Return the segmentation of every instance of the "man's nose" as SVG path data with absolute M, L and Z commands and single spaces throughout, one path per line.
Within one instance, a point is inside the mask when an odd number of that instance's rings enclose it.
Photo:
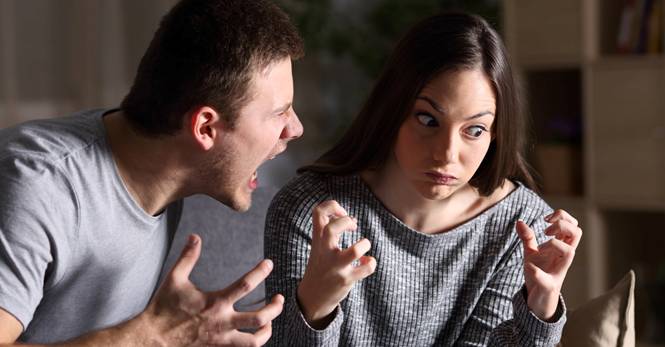
M 296 113 L 294 111 L 293 113 L 283 130 L 280 137 L 282 139 L 288 140 L 292 140 L 302 136 L 304 130 L 302 124 L 299 119 Z

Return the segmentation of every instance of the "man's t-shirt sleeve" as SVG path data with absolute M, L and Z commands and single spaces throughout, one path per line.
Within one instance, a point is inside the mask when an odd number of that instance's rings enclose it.
M 23 331 L 28 326 L 46 290 L 61 278 L 70 250 L 63 238 L 63 231 L 70 229 L 70 237 L 76 234 L 76 195 L 64 175 L 59 175 L 57 169 L 27 163 L 15 158 L 0 160 L 0 307 L 17 318 L 23 326 Z

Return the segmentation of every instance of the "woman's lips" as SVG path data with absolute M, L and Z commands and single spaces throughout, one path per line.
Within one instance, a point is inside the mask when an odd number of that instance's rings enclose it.
M 443 174 L 436 172 L 431 172 L 431 171 L 425 173 L 427 177 L 428 177 L 434 182 L 438 184 L 445 185 L 450 185 L 454 183 L 457 179 L 456 177 L 451 175 Z

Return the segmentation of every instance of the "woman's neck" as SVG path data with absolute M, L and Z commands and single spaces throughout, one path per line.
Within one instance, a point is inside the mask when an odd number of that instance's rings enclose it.
M 496 189 L 491 195 L 486 197 L 479 194 L 478 190 L 467 183 L 461 186 L 450 195 L 440 200 L 431 200 L 424 197 L 417 191 L 399 169 L 390 167 L 386 164 L 383 168 L 376 170 L 366 170 L 361 173 L 362 178 L 385 207 L 405 224 L 415 230 L 428 234 L 442 233 L 452 229 L 472 219 L 508 195 L 516 186 L 506 179 L 506 184 Z

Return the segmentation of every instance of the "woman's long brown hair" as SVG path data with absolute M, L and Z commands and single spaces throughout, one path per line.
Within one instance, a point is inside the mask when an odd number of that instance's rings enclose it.
M 524 157 L 525 133 L 526 128 L 522 102 L 504 46 L 498 35 L 485 20 L 478 16 L 462 13 L 444 13 L 427 18 L 413 27 L 398 43 L 364 106 L 342 138 L 313 164 L 300 168 L 298 172 L 308 171 L 341 175 L 357 173 L 367 169 L 378 169 L 387 161 L 393 149 L 399 129 L 412 109 L 417 96 L 425 85 L 443 71 L 481 68 L 491 82 L 497 99 L 495 124 L 492 130 L 494 138 L 485 157 L 470 182 L 482 195 L 489 195 L 508 178 L 519 181 L 535 190 L 534 181 Z

